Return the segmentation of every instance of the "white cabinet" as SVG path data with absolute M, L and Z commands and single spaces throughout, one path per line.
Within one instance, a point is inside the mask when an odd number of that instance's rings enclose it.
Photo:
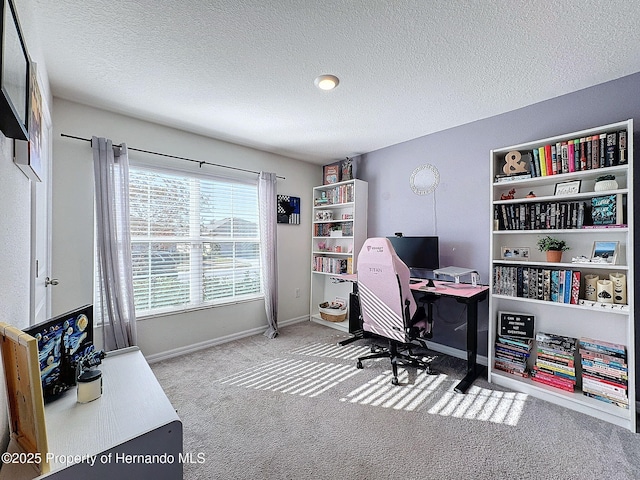
M 45 414 L 48 442 L 50 472 L 39 477 L 28 463 L 5 464 L 0 472 L 0 479 L 23 480 L 36 478 L 59 479 L 91 478 L 96 480 L 118 478 L 183 479 L 183 440 L 182 423 L 139 349 L 133 347 L 109 353 L 98 368 L 102 371 L 103 393 L 98 399 L 86 404 L 76 403 L 76 389 L 68 390 L 59 398 L 45 406 Z M 12 441 L 9 445 L 9 452 L 19 452 L 17 445 Z
M 368 185 L 365 181 L 354 179 L 337 183 L 313 187 L 313 197 L 311 271 L 310 320 L 348 332 L 348 316 L 343 322 L 330 322 L 322 319 L 319 312 L 319 304 L 328 301 L 332 301 L 337 297 L 347 301 L 353 285 L 349 282 L 339 282 L 334 278 L 341 274 L 355 273 L 357 255 L 367 237 L 367 219 Z
M 491 151 L 492 182 L 491 187 L 492 210 L 490 247 L 492 275 L 489 320 L 489 381 L 593 416 L 636 431 L 634 326 L 633 209 L 633 121 L 629 120 L 617 123 Z M 583 392 L 583 374 L 580 353 L 575 351 L 576 386 L 573 392 L 550 386 L 495 368 L 495 344 L 497 337 L 499 312 L 521 313 L 535 316 L 535 331 L 575 338 L 587 338 L 626 346 L 628 408 L 587 396 Z M 605 293 L 593 299 L 585 290 L 586 279 L 596 275 L 602 280 L 609 280 L 611 275 L 625 279 L 626 299 L 614 301 Z M 547 235 L 563 240 L 570 247 L 559 262 L 549 263 L 537 247 L 537 241 Z M 573 297 L 559 293 L 552 277 L 568 279 L 567 270 L 572 274 Z M 557 162 L 545 176 L 534 164 L 543 150 Z M 592 261 L 594 242 L 604 242 L 605 249 L 618 246 L 614 263 L 610 254 Z M 616 135 L 627 143 L 621 155 L 619 145 L 612 149 L 606 138 Z M 527 365 L 531 369 L 536 361 L 535 341 Z M 596 180 L 611 174 L 616 181 L 596 185 Z M 610 202 L 602 218 L 601 201 Z M 590 137 L 592 149 L 586 150 Z M 621 164 L 614 155 L 621 156 Z M 615 202 L 616 212 L 610 206 Z

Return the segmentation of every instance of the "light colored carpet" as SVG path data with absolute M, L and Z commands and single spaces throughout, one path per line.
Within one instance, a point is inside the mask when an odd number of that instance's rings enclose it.
M 608 423 L 522 394 L 506 391 L 479 378 L 467 394 L 456 394 L 452 389 L 464 374 L 465 362 L 442 355 L 432 363 L 438 375 L 426 375 L 409 368 L 401 374 L 399 386 L 391 386 L 389 359 L 365 362 L 363 371 L 355 368 L 355 357 L 369 351 L 368 342 L 361 340 L 340 348 L 335 344 L 348 336 L 326 327 L 307 322 L 284 327 L 276 340 L 257 335 L 151 365 L 153 370 L 184 424 L 184 450 L 205 461 L 184 466 L 184 479 L 347 479 L 351 480 L 402 479 L 636 479 L 640 478 L 640 436 Z

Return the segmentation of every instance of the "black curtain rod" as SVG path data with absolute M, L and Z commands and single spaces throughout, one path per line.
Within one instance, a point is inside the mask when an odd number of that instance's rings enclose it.
M 214 163 L 205 161 L 198 160 L 167 154 L 146 150 L 136 148 L 127 146 L 127 149 L 139 152 L 160 156 L 193 162 L 199 164 L 200 168 L 204 165 L 208 165 L 213 166 L 241 171 L 249 173 L 259 174 L 260 172 L 219 164 Z M 91 139 L 84 138 L 61 133 L 61 136 L 73 139 L 91 142 Z M 275 176 L 281 179 L 285 179 L 285 177 L 279 176 Z

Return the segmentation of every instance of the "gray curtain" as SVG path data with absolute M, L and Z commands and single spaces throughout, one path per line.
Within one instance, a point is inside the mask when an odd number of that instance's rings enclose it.
M 263 285 L 268 328 L 263 334 L 269 338 L 274 338 L 278 335 L 277 314 L 278 309 L 277 252 L 277 199 L 276 194 L 277 188 L 276 184 L 277 180 L 275 173 L 260 172 L 258 184 L 259 216 L 261 247 L 261 257 Z
M 126 145 L 113 146 L 111 140 L 93 136 L 92 143 L 94 167 L 97 249 L 97 269 L 98 297 L 96 303 L 96 318 L 101 319 L 103 330 L 103 348 L 107 351 L 136 345 L 137 337 L 133 290 L 132 262 L 129 220 L 129 165 Z

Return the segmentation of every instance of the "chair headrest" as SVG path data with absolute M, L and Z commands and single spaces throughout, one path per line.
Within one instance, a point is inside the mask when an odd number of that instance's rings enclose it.
M 360 274 L 362 268 L 366 268 L 366 265 L 394 265 L 394 259 L 398 259 L 397 255 L 390 241 L 384 237 L 373 237 L 367 239 L 364 243 L 362 248 L 358 256 L 357 265 L 357 270 Z

